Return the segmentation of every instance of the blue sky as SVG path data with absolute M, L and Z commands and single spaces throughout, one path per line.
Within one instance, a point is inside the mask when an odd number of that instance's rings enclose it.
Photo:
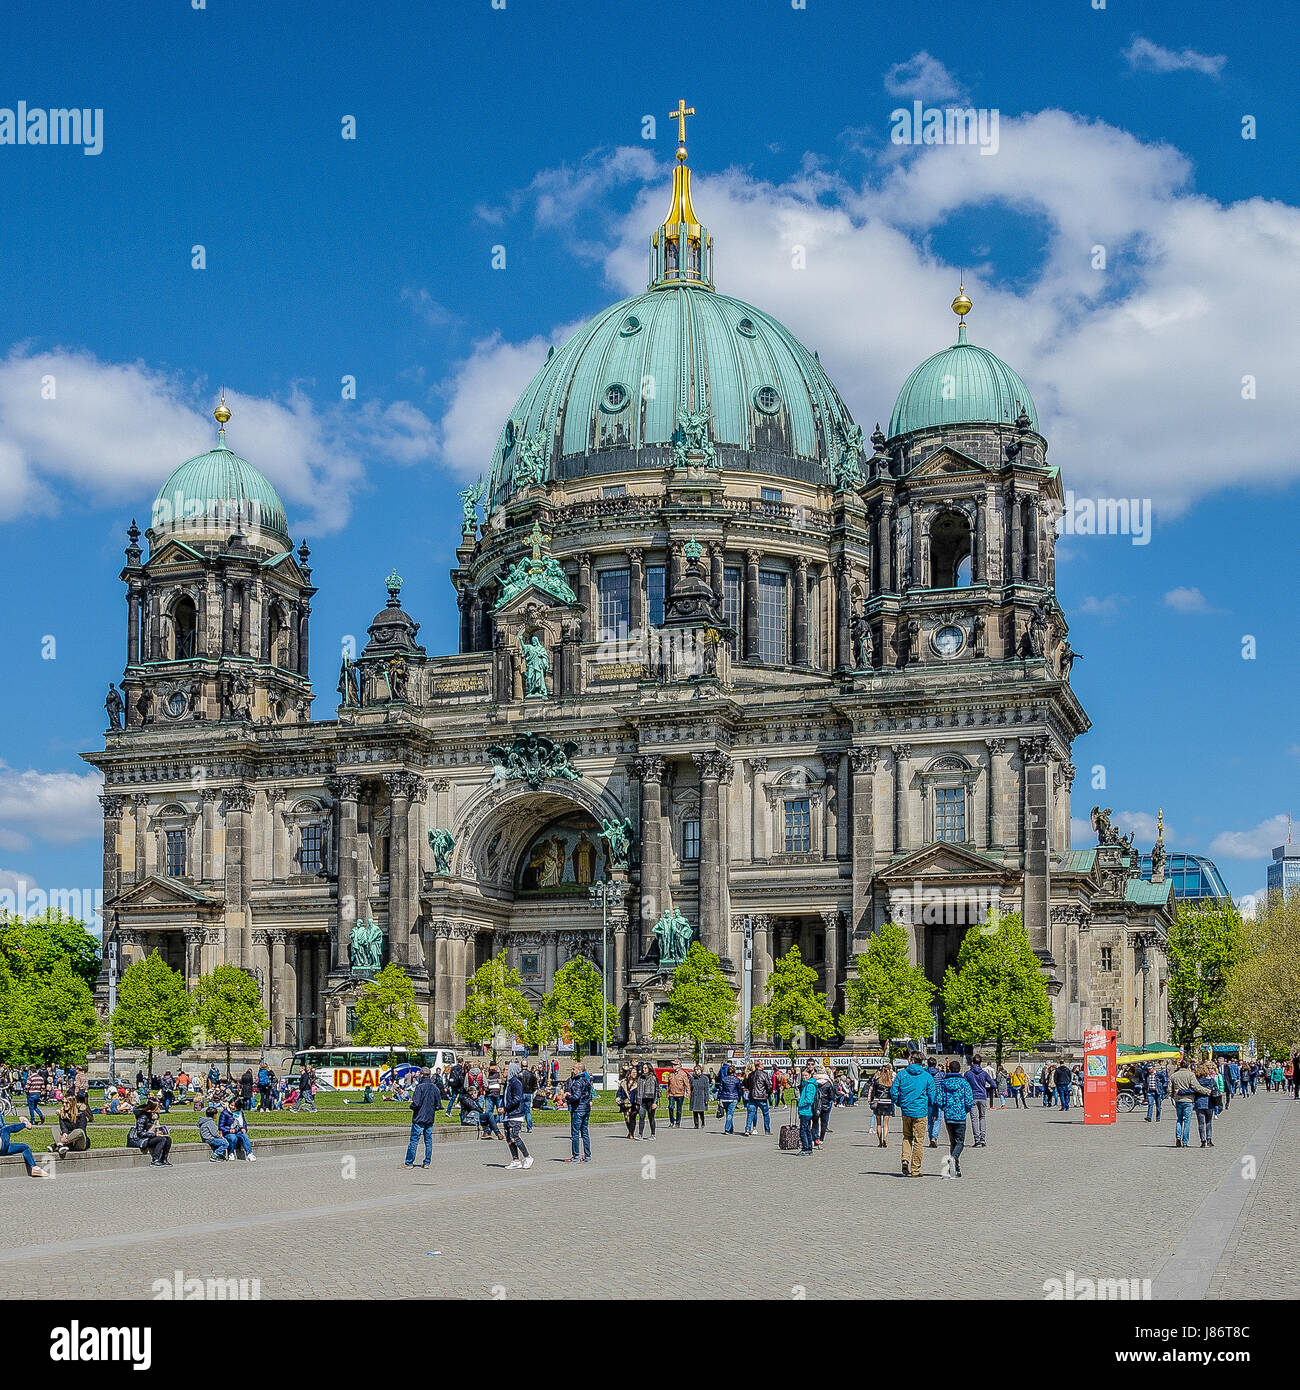
M 315 565 L 314 646 L 317 689 L 333 691 L 333 638 L 363 631 L 395 563 L 430 651 L 455 648 L 455 609 L 446 575 L 458 537 L 455 490 L 483 469 L 504 415 L 552 341 L 612 300 L 643 289 L 645 242 L 665 203 L 678 96 L 698 109 L 689 133 L 697 207 L 715 234 L 718 287 L 775 312 L 820 356 L 868 433 L 916 362 L 950 340 L 958 269 L 975 301 L 970 336 L 1012 361 L 1029 383 L 1065 483 L 1080 496 L 1150 498 L 1155 514 L 1150 545 L 1121 536 L 1062 538 L 1057 582 L 1080 660 L 1073 679 L 1094 728 L 1076 747 L 1075 817 L 1100 800 L 1146 844 L 1160 805 L 1175 848 L 1212 852 L 1235 894 L 1257 891 L 1297 783 L 1296 424 L 1292 405 L 1300 263 L 1294 58 L 1275 6 L 992 3 L 971 7 L 699 0 L 684 38 L 669 13 L 628 2 L 277 6 L 213 1 L 207 8 L 46 6 L 0 19 L 0 106 L 103 108 L 103 151 L 0 144 L 0 576 L 5 584 L 6 680 L 0 683 L 0 887 L 93 888 L 99 877 L 98 787 L 76 755 L 101 743 L 103 691 L 124 664 L 123 529 L 178 461 L 208 446 L 215 391 L 225 382 L 235 414 L 229 440 L 275 481 Z M 998 152 L 890 144 L 891 112 L 914 101 L 998 111 Z M 357 378 L 358 400 L 340 399 L 342 376 Z

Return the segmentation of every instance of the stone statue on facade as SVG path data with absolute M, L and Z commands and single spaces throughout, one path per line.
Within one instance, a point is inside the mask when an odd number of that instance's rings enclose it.
M 376 922 L 372 919 L 358 919 L 349 941 L 349 961 L 351 969 L 355 972 L 369 972 L 378 971 L 382 965 L 382 934 Z
M 628 818 L 620 819 L 605 819 L 601 821 L 600 838 L 607 844 L 609 864 L 615 868 L 624 869 L 628 868 L 632 833 L 632 821 Z
M 1153 848 L 1151 858 L 1153 883 L 1163 883 L 1165 879 L 1165 870 L 1167 859 L 1164 838 L 1163 810 L 1159 807 L 1157 822 L 1157 835 Z
M 406 702 L 408 693 L 408 670 L 405 658 L 401 656 L 396 656 L 388 663 L 385 669 L 385 675 L 389 686 L 391 699 L 396 702 Z
M 860 426 L 839 421 L 837 427 L 838 438 L 835 456 L 830 468 L 834 492 L 852 491 L 860 487 L 864 480 L 860 461 L 862 453 L 862 431 Z
M 428 841 L 434 856 L 436 873 L 440 875 L 450 875 L 450 857 L 455 845 L 455 837 L 449 828 L 436 828 L 428 831 Z
M 651 930 L 658 946 L 660 967 L 674 968 L 685 959 L 693 938 L 693 931 L 688 921 L 678 909 L 670 908 L 662 914 Z
M 477 528 L 478 523 L 477 510 L 478 505 L 485 495 L 485 485 L 481 475 L 472 486 L 457 492 L 462 505 L 463 512 L 462 529 L 464 533 L 473 533 Z
M 673 468 L 682 468 L 693 465 L 714 469 L 720 467 L 714 446 L 709 436 L 709 426 L 711 418 L 711 408 L 707 407 L 695 410 L 679 409 L 677 419 L 677 427 L 671 439 Z
M 516 490 L 529 486 L 545 484 L 549 464 L 545 438 L 539 434 L 518 443 L 513 473 L 513 485 Z
M 1111 808 L 1102 808 L 1094 806 L 1091 813 L 1091 823 L 1098 836 L 1098 844 L 1104 846 L 1116 846 L 1130 852 L 1133 847 L 1133 835 L 1125 836 L 1111 822 Z
M 852 616 L 850 624 L 852 640 L 854 667 L 858 670 L 867 670 L 873 667 L 874 643 L 872 629 L 870 623 L 862 611 L 858 611 Z
M 339 678 L 336 689 L 340 697 L 340 707 L 347 708 L 353 704 L 353 693 L 352 664 L 345 654 L 342 658 Z
M 546 678 L 550 668 L 550 660 L 540 634 L 535 632 L 531 638 L 526 638 L 520 633 L 519 642 L 524 664 L 524 678 L 525 698 L 546 698 L 548 694 Z
M 105 706 L 112 729 L 122 729 L 122 716 L 124 707 L 122 698 L 115 685 L 110 683 L 107 696 L 105 702 Z
M 232 719 L 245 719 L 249 717 L 251 702 L 251 687 L 247 678 L 241 671 L 235 670 L 226 676 L 223 683 L 223 701 L 228 717 Z

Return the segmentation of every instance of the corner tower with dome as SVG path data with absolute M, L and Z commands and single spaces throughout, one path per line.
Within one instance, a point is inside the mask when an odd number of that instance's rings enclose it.
M 124 573 L 132 599 L 123 725 L 92 760 L 106 771 L 105 882 L 128 955 L 158 945 L 193 974 L 230 959 L 265 981 L 275 1044 L 342 1043 L 365 969 L 351 938 L 359 925 L 411 974 L 432 1042 L 451 1042 L 469 974 L 501 950 L 538 1002 L 565 961 L 582 954 L 604 968 L 621 1041 L 645 1049 L 686 929 L 720 957 L 734 985 L 762 1003 L 773 961 L 797 944 L 838 1012 L 858 956 L 887 918 L 908 924 L 914 957 L 937 983 L 968 929 L 993 906 L 1022 911 L 1053 1001 L 1058 1041 L 1109 1023 L 1126 1042 L 1157 1038 L 1164 1030 L 1169 887 L 1141 882 L 1139 855 L 1098 812 L 1099 845 L 1071 847 L 1072 743 L 1089 723 L 1069 684 L 1074 655 L 1055 591 L 1054 521 L 1063 493 L 1027 386 L 1011 367 L 967 337 L 971 299 L 959 289 L 957 338 L 906 376 L 888 421 L 868 441 L 817 357 L 773 317 L 716 289 L 713 239 L 694 208 L 682 102 L 669 211 L 650 237 L 647 292 L 607 308 L 547 355 L 502 426 L 483 481 L 466 490 L 453 584 L 459 611 L 459 652 L 432 657 L 420 646 L 395 573 L 361 656 L 341 664 L 333 719 L 312 718 L 305 633 L 311 577 L 269 483 L 223 447 L 183 465 L 161 491 L 239 504 L 240 520 L 186 541 L 155 520 L 147 564 L 133 541 Z M 203 637 L 178 645 L 184 595 Z M 173 690 L 196 687 L 193 706 L 170 713 Z M 234 670 L 252 695 L 222 698 Z

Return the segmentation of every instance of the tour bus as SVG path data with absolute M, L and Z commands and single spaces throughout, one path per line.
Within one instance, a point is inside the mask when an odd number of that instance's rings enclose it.
M 298 1076 L 305 1061 L 317 1071 L 317 1088 L 343 1091 L 362 1091 L 368 1086 L 375 1088 L 389 1081 L 390 1053 L 388 1049 L 356 1046 L 298 1050 L 283 1066 L 283 1074 L 292 1077 Z M 441 1066 L 445 1073 L 458 1061 L 455 1052 L 442 1046 L 422 1049 L 396 1048 L 391 1055 L 394 1079 L 400 1079 L 411 1071 L 427 1065 L 431 1069 Z

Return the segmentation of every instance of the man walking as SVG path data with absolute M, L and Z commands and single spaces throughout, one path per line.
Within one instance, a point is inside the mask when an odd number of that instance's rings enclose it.
M 978 1055 L 972 1055 L 970 1066 L 964 1075 L 964 1079 L 969 1086 L 972 1094 L 972 1103 L 970 1109 L 970 1116 L 972 1127 L 972 1147 L 986 1147 L 986 1120 L 989 1098 L 989 1089 L 994 1079 L 983 1065 Z
M 422 1134 L 424 1141 L 424 1156 L 423 1167 L 428 1168 L 431 1163 L 434 1124 L 443 1099 L 441 1090 L 432 1078 L 428 1066 L 420 1069 L 420 1079 L 415 1088 L 409 1103 L 412 1111 L 412 1122 L 405 1166 L 411 1169 L 414 1165 L 419 1139 Z
M 591 1082 L 583 1062 L 575 1060 L 565 1096 L 570 1109 L 571 1121 L 571 1140 L 572 1156 L 566 1159 L 566 1163 L 579 1161 L 579 1142 L 581 1138 L 583 1162 L 591 1162 L 589 1130 L 589 1120 L 593 1090 Z
M 960 1063 L 955 1059 L 948 1064 L 948 1072 L 938 1083 L 939 1104 L 945 1119 L 950 1145 L 950 1164 L 952 1171 L 940 1174 L 945 1178 L 961 1178 L 959 1159 L 965 1145 L 966 1121 L 974 1102 L 973 1092 L 968 1080 L 960 1074 Z
M 1213 1088 L 1202 1083 L 1185 1056 L 1171 1077 L 1170 1089 L 1175 1105 L 1176 1116 L 1175 1147 L 1189 1147 L 1191 1117 L 1196 1099 L 1200 1095 L 1212 1095 Z
M 516 1060 L 511 1060 L 508 1066 L 506 1083 L 503 1095 L 504 1120 L 506 1139 L 511 1155 L 510 1169 L 529 1169 L 533 1164 L 533 1160 L 520 1133 L 525 1117 L 525 1104 L 526 1096 L 520 1063 Z
M 680 1059 L 675 1062 L 666 1080 L 666 1088 L 668 1100 L 669 1127 L 681 1127 L 684 1102 L 690 1088 L 690 1078 Z
M 927 1138 L 930 1147 L 937 1147 L 941 1121 L 939 1104 L 935 1103 L 930 1106 L 927 1127 Z M 931 1054 L 927 1059 L 926 1066 L 937 1088 L 942 1075 L 937 1055 Z
M 904 1176 L 920 1176 L 924 1144 L 930 1105 L 937 1103 L 937 1089 L 933 1077 L 922 1064 L 922 1054 L 913 1052 L 908 1066 L 897 1073 L 891 1088 L 891 1098 L 898 1107 L 903 1118 L 902 1172 Z
M 297 1102 L 294 1108 L 295 1113 L 301 1111 L 304 1105 L 315 1114 L 316 1110 L 314 1102 L 314 1088 L 316 1073 L 307 1060 L 303 1061 L 299 1077 L 299 1094 Z
M 1146 1122 L 1159 1122 L 1167 1079 L 1164 1069 L 1153 1065 L 1147 1068 L 1145 1081 L 1147 1106 Z
M 1070 1105 L 1070 1099 L 1073 1076 L 1070 1066 L 1063 1061 L 1054 1069 L 1053 1078 L 1059 1108 L 1064 1112 L 1068 1112 Z
M 747 1137 L 756 1129 L 758 1112 L 762 1112 L 765 1134 L 770 1135 L 770 1119 L 769 1100 L 771 1093 L 771 1085 L 766 1071 L 761 1067 L 756 1067 L 750 1076 L 746 1110 L 746 1125 L 744 1133 Z

